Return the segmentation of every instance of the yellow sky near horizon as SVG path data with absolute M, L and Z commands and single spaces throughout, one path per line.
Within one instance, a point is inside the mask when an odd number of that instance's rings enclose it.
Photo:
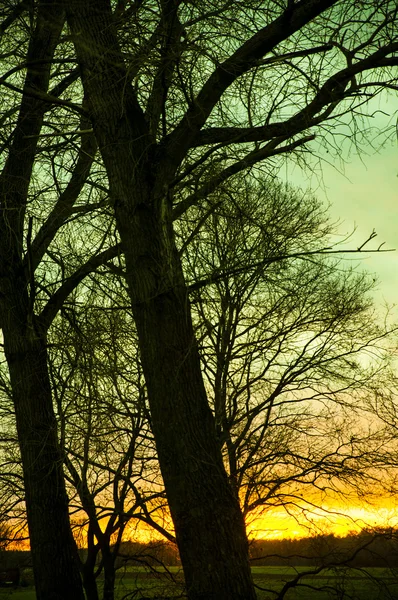
M 269 509 L 259 517 L 251 517 L 247 527 L 248 539 L 264 540 L 301 538 L 321 534 L 332 534 L 343 537 L 353 532 L 359 532 L 363 529 L 370 529 L 378 527 L 389 527 L 398 528 L 398 506 L 393 504 L 392 500 L 381 500 L 372 507 L 368 505 L 353 505 L 341 506 L 324 504 L 323 509 L 318 509 L 305 515 L 299 509 L 287 511 L 282 508 Z M 144 523 L 132 519 L 131 524 L 127 526 L 123 540 L 141 543 L 157 542 L 161 540 L 166 541 L 160 534 Z M 9 546 L 9 550 L 30 550 L 29 539 L 21 542 L 15 542 Z
M 352 532 L 358 532 L 364 529 L 398 527 L 398 508 L 382 502 L 377 506 L 372 507 L 368 506 L 350 505 L 340 507 L 324 505 L 323 509 L 319 509 L 305 516 L 299 511 L 290 511 L 290 514 L 283 509 L 270 510 L 264 515 L 252 521 L 247 529 L 249 539 L 277 539 L 307 537 L 312 535 L 333 533 L 337 536 L 344 536 Z
M 383 528 L 398 528 L 398 499 L 392 493 L 388 496 L 384 493 L 382 484 L 376 491 L 376 483 L 373 492 L 369 488 L 369 493 L 365 496 L 360 496 L 353 490 L 344 492 L 344 488 L 328 492 L 318 490 L 312 491 L 308 489 L 305 495 L 300 497 L 296 494 L 286 498 L 285 506 L 280 505 L 272 507 L 260 508 L 248 514 L 246 518 L 246 528 L 249 539 L 277 539 L 306 537 L 315 535 L 332 533 L 338 536 L 344 536 L 352 532 L 359 532 L 364 529 Z M 133 520 L 128 527 L 126 538 L 139 542 L 148 542 L 162 539 L 160 535 L 149 526 Z M 163 511 L 156 518 L 168 530 L 172 531 L 172 525 L 170 515 Z
M 378 527 L 388 528 L 389 527 L 398 528 L 398 508 L 393 499 L 380 498 L 371 505 L 358 502 L 354 505 L 352 498 L 347 505 L 335 501 L 323 504 L 322 508 L 318 508 L 311 511 L 304 511 L 297 507 L 289 507 L 289 512 L 282 507 L 266 509 L 268 510 L 257 517 L 251 515 L 247 520 L 247 532 L 249 539 L 277 539 L 306 537 L 315 535 L 332 533 L 338 536 L 344 536 L 352 532 L 358 532 L 364 529 L 370 529 Z M 132 522 L 126 533 L 125 539 L 145 543 L 162 539 L 160 535 L 151 528 L 142 523 Z

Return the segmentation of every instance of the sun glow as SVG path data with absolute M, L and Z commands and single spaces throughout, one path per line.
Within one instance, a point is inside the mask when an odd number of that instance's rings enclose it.
M 364 529 L 398 527 L 398 510 L 387 501 L 377 506 L 329 506 L 325 505 L 321 508 L 309 512 L 298 508 L 286 510 L 282 508 L 268 510 L 267 512 L 253 517 L 247 527 L 249 539 L 277 539 L 306 537 L 310 535 L 331 533 L 341 537 L 353 532 L 358 532 Z
M 296 506 L 272 508 L 250 516 L 246 521 L 248 538 L 253 539 L 275 539 L 307 537 L 311 535 L 332 533 L 337 536 L 345 536 L 353 532 L 359 532 L 364 529 L 383 528 L 398 528 L 398 507 L 388 498 L 380 498 L 377 503 L 370 504 L 360 503 L 345 504 L 330 499 L 317 508 L 312 507 L 311 511 L 306 508 Z M 158 540 L 164 539 L 161 534 L 148 525 L 138 521 L 133 521 L 126 528 L 124 539 L 142 543 L 148 543 Z M 162 526 L 171 533 L 173 532 L 171 518 L 166 522 L 164 512 L 162 518 Z

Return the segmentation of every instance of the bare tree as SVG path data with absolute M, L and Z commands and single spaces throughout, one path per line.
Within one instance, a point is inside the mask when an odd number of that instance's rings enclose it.
M 27 515 L 38 599 L 83 598 L 76 549 L 71 533 L 68 516 L 68 503 L 62 470 L 63 456 L 57 439 L 57 426 L 47 365 L 47 333 L 52 321 L 68 295 L 93 267 L 117 254 L 116 248 L 104 247 L 99 235 L 93 236 L 94 264 L 89 254 L 80 252 L 80 258 L 65 266 L 68 256 L 67 249 L 73 242 L 68 233 L 68 222 L 79 218 L 83 206 L 74 213 L 74 207 L 93 162 L 97 146 L 93 135 L 75 138 L 67 153 L 62 139 L 41 144 L 39 136 L 44 123 L 53 131 L 68 119 L 66 112 L 52 120 L 50 106 L 42 100 L 49 90 L 57 98 L 65 88 L 64 77 L 56 50 L 64 24 L 64 15 L 58 6 L 40 3 L 36 6 L 24 2 L 20 4 L 4 3 L 1 9 L 2 57 L 6 71 L 2 79 L 1 133 L 0 214 L 0 319 L 9 374 L 9 387 L 13 402 L 22 464 Z M 65 236 L 63 242 L 64 262 L 58 260 L 57 232 L 63 227 Z M 87 128 L 87 120 L 78 118 L 72 124 L 79 129 Z M 78 229 L 74 228 L 75 247 L 80 247 Z M 81 204 L 88 204 L 89 191 Z M 52 73 L 53 62 L 58 65 Z
M 165 500 L 151 427 L 144 382 L 136 342 L 132 333 L 134 325 L 125 304 L 126 298 L 123 282 L 111 274 L 113 282 L 104 273 L 86 280 L 85 290 L 80 289 L 74 303 L 71 298 L 51 328 L 49 365 L 60 427 L 61 446 L 65 453 L 65 471 L 70 501 L 70 509 L 79 527 L 83 529 L 81 536 L 85 551 L 81 569 L 87 598 L 94 600 L 98 598 L 96 580 L 99 575 L 104 575 L 103 600 L 113 600 L 118 556 L 125 531 L 134 528 L 134 522 L 145 523 L 173 542 L 174 537 L 158 520 L 156 516 Z M 98 287 L 106 289 L 106 295 L 98 295 Z
M 307 192 L 294 191 L 272 181 L 260 179 L 256 181 L 240 178 L 232 183 L 229 198 L 218 205 L 184 251 L 183 261 L 191 280 L 191 299 L 208 395 L 213 407 L 216 431 L 231 481 L 246 517 L 259 514 L 263 508 L 280 506 L 289 512 L 300 506 L 309 522 L 310 513 L 317 510 L 324 491 L 336 495 L 354 493 L 364 495 L 381 477 L 374 472 L 376 454 L 379 466 L 390 442 L 379 419 L 369 430 L 368 395 L 384 389 L 387 381 L 391 381 L 391 357 L 396 350 L 396 332 L 377 316 L 370 293 L 374 285 L 373 278 L 335 257 L 317 251 L 330 241 L 333 231 L 320 204 Z M 193 218 L 181 226 L 181 240 L 187 239 L 193 224 Z M 202 222 L 199 209 L 196 222 Z M 216 205 L 219 196 L 210 200 Z

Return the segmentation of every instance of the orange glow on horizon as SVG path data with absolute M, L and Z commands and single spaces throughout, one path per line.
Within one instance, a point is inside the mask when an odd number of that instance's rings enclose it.
M 343 537 L 352 532 L 359 532 L 363 529 L 398 527 L 398 511 L 396 507 L 388 506 L 388 502 L 376 507 L 364 506 L 324 506 L 310 513 L 297 509 L 289 513 L 282 508 L 271 509 L 259 516 L 251 518 L 247 529 L 249 539 L 275 539 L 307 537 L 316 534 L 332 534 Z
M 296 507 L 287 511 L 284 507 L 270 508 L 257 515 L 250 515 L 247 520 L 247 532 L 249 539 L 265 540 L 309 537 L 318 534 L 332 534 L 343 537 L 353 532 L 359 532 L 363 529 L 382 528 L 398 528 L 398 507 L 387 499 L 381 499 L 378 505 L 340 505 L 336 502 L 327 504 L 323 504 L 322 508 L 313 509 L 312 513 Z M 133 520 L 126 528 L 123 540 L 146 544 L 166 539 L 161 534 L 145 523 Z M 8 545 L 8 550 L 30 550 L 29 538 L 12 542 Z M 164 512 L 161 525 L 172 533 L 171 519 L 166 523 Z M 85 547 L 84 533 L 78 541 L 78 547 Z
M 250 515 L 247 520 L 247 534 L 250 539 L 275 539 L 307 537 L 316 534 L 332 534 L 343 537 L 352 532 L 359 532 L 363 529 L 376 527 L 385 528 L 389 527 L 398 528 L 398 507 L 389 500 L 385 498 L 380 500 L 379 505 L 351 504 L 343 506 L 336 501 L 323 504 L 322 508 L 314 509 L 311 513 L 297 507 L 289 513 L 282 507 L 269 509 L 258 516 Z M 133 523 L 126 528 L 124 539 L 142 543 L 148 543 L 164 539 L 161 534 L 154 530 L 148 525 L 138 522 Z M 172 532 L 171 520 L 166 523 L 163 516 L 163 526 Z

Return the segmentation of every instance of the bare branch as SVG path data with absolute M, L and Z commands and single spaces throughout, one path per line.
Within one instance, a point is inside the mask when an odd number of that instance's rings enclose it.
M 53 105 L 65 106 L 82 115 L 86 117 L 88 113 L 81 106 L 74 103 L 70 101 L 59 98 L 48 93 L 45 93 L 35 89 L 27 87 L 22 90 L 16 86 L 7 82 L 8 81 L 0 80 L 0 84 L 17 93 L 23 95 L 34 98 Z
M 92 257 L 63 282 L 56 292 L 50 298 L 38 318 L 44 330 L 47 330 L 67 298 L 78 285 L 82 282 L 85 277 L 117 256 L 121 253 L 121 244 L 117 244 L 99 254 Z
M 86 181 L 97 150 L 97 145 L 95 137 L 91 130 L 85 130 L 82 132 L 82 139 L 77 161 L 69 182 L 45 222 L 40 229 L 32 243 L 31 250 L 31 267 L 34 271 L 38 266 L 48 247 L 54 238 L 59 229 L 66 221 L 72 213 L 74 205 Z M 81 125 L 87 124 L 87 120 L 83 116 Z
M 286 39 L 320 14 L 335 4 L 337 0 L 301 0 L 288 9 L 277 19 L 262 29 L 246 42 L 229 58 L 216 68 L 203 87 L 177 127 L 166 139 L 165 146 L 170 163 L 178 166 L 189 148 L 195 144 L 201 129 L 206 122 L 211 112 L 224 93 L 238 77 L 252 68 L 267 53 L 271 51 L 282 41 Z
M 10 13 L 0 24 L 0 41 L 7 28 L 11 26 L 13 22 L 19 18 L 19 17 L 24 11 L 29 9 L 30 5 L 29 0 L 23 0 L 16 4 L 13 9 Z
M 223 182 L 240 172 L 267 158 L 292 151 L 297 148 L 303 146 L 314 139 L 316 135 L 309 135 L 284 146 L 278 147 L 278 145 L 287 139 L 282 136 L 271 141 L 264 147 L 258 150 L 257 149 L 249 153 L 242 159 L 236 162 L 208 181 L 201 187 L 199 191 L 186 198 L 176 205 L 173 211 L 173 221 L 182 216 L 190 207 L 196 204 L 212 192 Z

